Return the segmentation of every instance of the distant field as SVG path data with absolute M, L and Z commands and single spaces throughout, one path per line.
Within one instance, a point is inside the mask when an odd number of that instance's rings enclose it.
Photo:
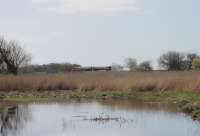
M 49 74 L 32 74 L 15 76 L 9 75 L 0 75 L 0 91 L 12 91 L 16 90 L 21 91 L 28 91 L 35 90 L 33 91 L 58 90 L 74 90 L 89 91 L 93 90 L 108 91 L 127 91 L 125 90 L 132 91 L 166 91 L 164 90 L 173 91 L 187 91 L 200 90 L 200 72 L 142 72 L 75 72 L 71 73 Z

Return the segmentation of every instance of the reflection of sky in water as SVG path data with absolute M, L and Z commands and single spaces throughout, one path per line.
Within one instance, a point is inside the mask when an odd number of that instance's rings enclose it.
M 167 136 L 200 136 L 200 127 L 199 123 L 193 121 L 187 116 L 181 113 L 174 111 L 163 110 L 161 105 L 159 108 L 152 109 L 147 106 L 143 105 L 136 106 L 132 105 L 123 105 L 119 100 L 119 105 L 117 100 L 113 105 L 109 103 L 109 107 L 106 103 L 91 102 L 85 103 L 79 103 L 71 102 L 73 103 L 47 104 L 30 104 L 28 107 L 24 106 L 24 108 L 29 108 L 29 115 L 31 115 L 30 119 L 23 126 L 19 132 L 16 136 L 103 136 Z M 107 121 L 99 121 L 83 120 L 86 119 L 94 118 L 98 117 L 102 117 L 121 118 L 127 120 L 123 123 L 115 120 Z M 6 136 L 13 136 L 11 133 Z M 24 116 L 24 114 L 20 114 Z

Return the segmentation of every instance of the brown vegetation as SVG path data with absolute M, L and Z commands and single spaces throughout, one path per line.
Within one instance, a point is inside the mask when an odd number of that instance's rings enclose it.
M 0 75 L 0 91 L 11 91 L 15 90 L 22 91 L 29 91 L 34 90 L 32 91 L 59 90 L 75 90 L 88 91 L 92 90 L 111 91 L 127 91 L 125 90 L 134 91 L 162 91 L 169 90 L 173 91 L 176 90 L 181 91 L 185 91 L 200 90 L 200 72 L 74 72 L 70 73 L 60 74 L 31 74 L 14 76 L 12 75 Z

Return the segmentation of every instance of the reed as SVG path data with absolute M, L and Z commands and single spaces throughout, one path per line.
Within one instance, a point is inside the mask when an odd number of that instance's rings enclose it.
M 105 91 L 127 91 L 125 90 L 134 91 L 167 91 L 165 90 L 174 91 L 196 91 L 200 90 L 200 72 L 191 71 L 193 72 L 74 72 L 54 74 L 31 74 L 14 76 L 12 75 L 0 75 L 0 91 L 44 91 L 49 90 L 47 91 L 60 90 L 73 90 L 90 91 L 94 90 Z

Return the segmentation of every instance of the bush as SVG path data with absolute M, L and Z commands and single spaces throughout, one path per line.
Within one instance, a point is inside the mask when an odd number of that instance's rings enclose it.
M 194 70 L 200 70 L 200 59 L 198 58 L 199 59 L 194 59 L 192 63 L 192 66 Z

